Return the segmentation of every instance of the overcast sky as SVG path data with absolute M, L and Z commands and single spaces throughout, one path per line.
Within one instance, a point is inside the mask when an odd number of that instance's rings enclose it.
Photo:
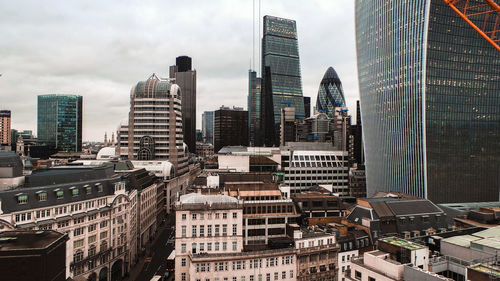
M 36 135 L 36 95 L 53 93 L 82 95 L 84 103 L 83 139 L 103 141 L 104 131 L 110 135 L 128 116 L 130 90 L 133 85 L 155 73 L 162 77 L 168 77 L 168 69 L 178 55 L 187 55 L 193 57 L 193 66 L 197 71 L 197 127 L 201 129 L 201 115 L 203 111 L 216 109 L 222 105 L 247 107 L 248 73 L 252 59 L 253 0 L 209 1 L 205 0 L 109 1 L 16 1 L 2 2 L 0 21 L 0 109 L 10 109 L 12 113 L 12 129 L 32 129 Z M 328 66 L 334 67 L 341 79 L 351 115 L 355 115 L 355 101 L 359 98 L 358 89 L 354 32 L 354 0 L 291 1 L 261 0 L 261 16 L 270 15 L 297 20 L 303 91 L 305 96 L 310 96 L 315 105 L 319 83 Z M 256 26 L 256 47 L 258 48 L 258 28 Z

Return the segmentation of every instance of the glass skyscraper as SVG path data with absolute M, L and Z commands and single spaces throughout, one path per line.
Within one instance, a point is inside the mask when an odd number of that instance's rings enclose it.
M 341 82 L 335 70 L 330 66 L 325 73 L 319 87 L 317 99 L 316 108 L 319 112 L 325 112 L 328 116 L 332 118 L 335 112 L 335 107 L 346 107 L 344 95 Z
M 249 70 L 249 78 L 248 101 L 247 100 L 248 108 L 248 114 L 249 144 L 252 146 L 258 146 L 262 145 L 262 141 L 259 136 L 261 121 L 261 93 L 262 79 L 257 77 L 256 71 Z
M 51 94 L 47 95 L 38 95 L 37 130 L 39 143 L 55 147 L 60 151 L 71 152 L 79 152 L 82 148 L 82 96 L 74 95 L 60 95 Z
M 268 144 L 279 144 L 279 132 L 281 108 L 287 106 L 294 106 L 297 118 L 304 118 L 304 104 L 302 90 L 296 21 L 270 16 L 265 16 L 263 23 L 262 54 L 262 63 L 263 95 L 268 95 L 260 100 L 264 106 L 272 106 L 272 110 L 263 108 L 263 127 L 267 127 L 268 133 L 274 133 L 274 136 L 265 136 L 268 140 Z
M 214 111 L 206 111 L 202 113 L 202 130 L 203 140 L 204 142 L 214 144 Z
M 500 54 L 485 40 L 441 0 L 356 0 L 355 15 L 358 68 L 364 141 L 366 157 L 368 196 L 379 190 L 404 192 L 439 202 L 497 201 L 499 197 L 500 172 Z M 480 2 L 471 0 L 470 6 Z

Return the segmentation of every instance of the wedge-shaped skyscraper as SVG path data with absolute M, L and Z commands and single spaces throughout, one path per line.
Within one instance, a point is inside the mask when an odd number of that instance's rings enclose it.
M 435 202 L 497 201 L 499 197 L 500 170 L 500 53 L 496 50 L 441 0 L 356 0 L 355 11 L 357 52 L 363 134 L 365 142 L 368 196 L 378 190 L 400 191 L 427 198 Z M 482 1 L 470 0 L 468 5 L 482 4 Z M 494 25 L 494 16 L 485 23 Z

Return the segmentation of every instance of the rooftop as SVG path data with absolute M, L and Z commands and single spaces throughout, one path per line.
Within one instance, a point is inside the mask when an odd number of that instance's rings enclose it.
M 233 197 L 219 194 L 215 195 L 206 195 L 195 193 L 191 193 L 184 195 L 180 196 L 180 200 L 179 200 L 181 204 L 210 204 L 210 205 L 215 203 L 218 204 L 233 204 L 238 203 L 237 199 Z
M 491 274 L 497 277 L 500 277 L 500 269 L 487 265 L 482 264 L 478 264 L 476 265 L 470 266 L 469 268 L 474 270 L 489 274 Z
M 417 244 L 406 240 L 395 237 L 390 237 L 386 238 L 379 239 L 381 240 L 388 243 L 411 250 L 415 250 L 423 248 L 423 246 Z
M 0 251 L 15 250 L 41 249 L 46 248 L 63 237 L 67 237 L 67 235 L 62 233 L 51 230 L 39 231 L 21 231 L 18 230 L 14 231 L 8 231 L 0 232 Z

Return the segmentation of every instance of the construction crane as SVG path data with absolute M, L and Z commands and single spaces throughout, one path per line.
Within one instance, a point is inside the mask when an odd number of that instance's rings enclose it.
M 500 52 L 500 6 L 492 0 L 480 0 L 476 1 L 462 0 L 442 0 L 451 8 L 486 40 Z

